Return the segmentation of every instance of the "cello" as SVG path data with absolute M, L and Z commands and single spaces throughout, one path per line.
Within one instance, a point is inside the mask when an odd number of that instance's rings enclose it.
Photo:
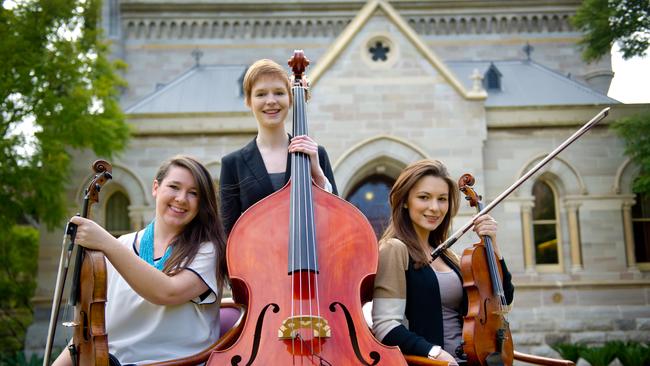
M 291 179 L 284 187 L 252 206 L 238 219 L 229 236 L 226 255 L 234 300 L 247 306 L 247 312 L 241 335 L 229 349 L 212 352 L 207 364 L 211 366 L 218 365 L 407 365 L 398 347 L 384 346 L 372 336 L 364 318 L 361 306 L 362 301 L 371 299 L 378 258 L 378 250 L 373 230 L 361 212 L 348 202 L 323 190 L 312 181 L 309 156 L 303 153 L 291 153 Z M 305 91 L 303 73 L 309 62 L 301 51 L 296 51 L 289 64 L 293 71 L 293 135 L 304 135 L 308 134 L 305 108 Z
M 496 257 L 490 236 L 482 236 L 480 242 L 464 250 L 460 263 L 463 286 L 468 296 L 468 310 L 464 318 L 462 336 L 463 340 L 461 344 L 466 358 L 471 365 L 492 366 L 512 365 L 514 348 L 508 321 L 505 316 L 509 309 L 502 283 L 503 271 Z M 459 190 L 464 193 L 471 207 L 475 207 L 479 213 L 484 208 L 480 197 L 472 187 L 476 181 L 471 174 L 463 174 L 458 182 Z
M 75 244 L 76 224 L 68 223 L 65 230 L 51 313 L 43 365 L 49 366 L 53 342 L 64 285 L 73 251 L 75 256 L 72 285 L 67 306 L 74 306 L 74 320 L 62 323 L 67 327 L 73 327 L 73 341 L 67 346 L 74 366 L 87 365 L 109 366 L 108 340 L 105 325 L 105 310 L 107 283 L 107 269 L 103 252 L 87 249 Z M 92 168 L 95 173 L 84 193 L 81 216 L 85 218 L 89 217 L 91 205 L 99 201 L 99 191 L 104 184 L 112 178 L 112 165 L 105 160 L 98 160 L 93 163 Z M 70 240 L 69 245 L 65 245 L 69 236 Z

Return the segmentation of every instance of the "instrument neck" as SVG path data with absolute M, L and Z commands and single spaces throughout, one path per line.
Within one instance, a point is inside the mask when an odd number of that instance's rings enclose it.
M 482 241 L 485 247 L 490 277 L 492 283 L 493 293 L 494 295 L 499 297 L 503 306 L 507 305 L 500 275 L 498 269 L 496 255 L 492 241 L 490 236 L 485 235 L 482 237 Z M 483 211 L 484 206 L 482 202 L 478 202 L 477 209 L 479 213 L 482 209 Z
M 316 253 L 315 228 L 313 210 L 312 184 L 310 160 L 307 154 L 300 152 L 292 153 L 291 176 L 290 214 L 289 247 L 289 273 L 294 273 L 302 271 L 318 272 Z M 292 89 L 293 97 L 293 130 L 294 136 L 307 135 L 308 133 L 305 109 L 305 87 L 294 85 Z

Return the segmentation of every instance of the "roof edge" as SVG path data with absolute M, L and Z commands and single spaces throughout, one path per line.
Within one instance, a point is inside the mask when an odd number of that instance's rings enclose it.
M 483 89 L 479 87 L 472 90 L 467 90 L 462 84 L 433 51 L 429 49 L 419 36 L 387 1 L 383 0 L 370 0 L 366 4 L 338 37 L 323 57 L 315 66 L 310 76 L 310 83 L 312 87 L 316 85 L 325 72 L 329 69 L 334 62 L 349 45 L 353 38 L 368 21 L 373 14 L 378 10 L 382 10 L 386 15 L 434 68 L 435 68 L 441 73 L 443 77 L 460 95 L 469 100 L 483 100 L 487 99 L 487 92 Z

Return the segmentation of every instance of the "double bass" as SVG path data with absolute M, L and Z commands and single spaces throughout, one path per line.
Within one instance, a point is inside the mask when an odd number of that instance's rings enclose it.
M 303 153 L 293 153 L 291 157 L 291 179 L 284 187 L 249 208 L 239 219 L 232 229 L 227 246 L 227 259 L 234 300 L 247 306 L 246 320 L 239 338 L 228 350 L 212 352 L 207 364 L 211 366 L 220 365 L 407 365 L 397 347 L 384 346 L 372 336 L 362 312 L 362 301 L 371 299 L 378 258 L 378 251 L 374 232 L 362 213 L 351 204 L 323 190 L 312 181 L 309 156 Z M 307 135 L 307 127 L 303 73 L 309 62 L 301 51 L 296 51 L 289 63 L 294 75 L 293 92 L 293 135 Z
M 105 324 L 105 310 L 107 283 L 107 269 L 103 252 L 87 249 L 75 244 L 76 224 L 68 223 L 65 230 L 54 295 L 44 357 L 43 366 L 49 366 L 52 348 L 61 301 L 70 261 L 74 251 L 74 267 L 70 295 L 67 306 L 74 306 L 74 320 L 62 323 L 65 327 L 73 327 L 73 341 L 67 346 L 74 366 L 85 365 L 109 366 L 108 339 Z M 85 218 L 89 217 L 91 206 L 99 201 L 99 193 L 102 186 L 112 178 L 112 165 L 105 160 L 97 160 L 93 164 L 94 175 L 84 193 L 81 216 Z

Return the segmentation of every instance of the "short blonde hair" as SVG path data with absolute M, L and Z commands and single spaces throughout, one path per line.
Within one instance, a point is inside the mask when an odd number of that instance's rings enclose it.
M 262 59 L 253 63 L 246 71 L 243 81 L 243 90 L 246 104 L 248 105 L 250 101 L 253 86 L 261 77 L 268 76 L 275 77 L 283 81 L 286 87 L 290 100 L 292 104 L 291 85 L 288 75 L 285 69 L 273 60 L 267 59 Z

